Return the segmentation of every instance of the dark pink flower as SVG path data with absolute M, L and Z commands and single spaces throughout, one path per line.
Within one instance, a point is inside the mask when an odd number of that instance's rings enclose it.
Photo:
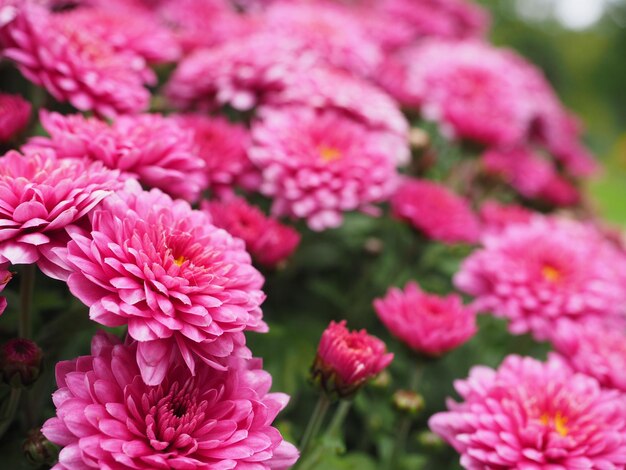
M 0 93 L 0 143 L 7 142 L 25 129 L 29 121 L 32 107 L 30 103 L 18 95 Z
M 496 234 L 501 232 L 510 225 L 515 224 L 524 224 L 530 222 L 533 217 L 540 217 L 539 213 L 535 213 L 525 207 L 513 204 L 502 204 L 493 200 L 488 200 L 482 204 L 479 211 L 479 215 L 481 222 L 483 234 Z
M 155 114 L 145 114 L 134 116 L 121 116 L 110 125 L 96 118 L 86 118 L 81 115 L 63 115 L 43 110 L 40 117 L 42 125 L 51 137 L 33 137 L 23 149 L 30 151 L 47 148 L 54 149 L 60 157 L 101 161 L 109 168 L 121 170 L 123 175 L 139 179 L 144 184 L 161 189 L 176 197 L 181 197 L 194 202 L 206 186 L 205 161 L 198 155 L 195 145 L 193 132 L 182 127 L 175 119 Z
M 37 344 L 31 340 L 24 338 L 13 338 L 0 347 L 0 374 L 4 382 L 12 387 L 18 388 L 30 386 L 41 376 L 43 353 Z
M 473 367 L 469 379 L 456 381 L 454 385 L 464 401 L 457 403 L 451 400 L 447 403 L 450 411 L 435 414 L 429 421 L 430 428 L 453 446 L 461 455 L 461 465 L 468 470 L 501 469 L 617 469 L 626 467 L 626 397 L 616 391 L 603 391 L 598 382 L 589 376 L 572 372 L 566 364 L 554 357 L 543 363 L 531 358 L 508 356 L 497 371 L 483 366 Z
M 126 190 L 110 197 L 100 209 L 91 215 L 91 233 L 73 233 L 68 248 L 68 259 L 74 270 L 67 281 L 71 292 L 90 307 L 90 318 L 106 326 L 128 325 L 129 336 L 138 341 L 137 359 L 143 379 L 149 384 L 158 385 L 166 375 L 168 359 L 183 359 L 193 374 L 202 361 L 219 369 L 227 356 L 250 354 L 245 347 L 244 330 L 267 331 L 260 306 L 265 297 L 262 291 L 263 277 L 252 265 L 244 243 L 212 225 L 208 216 L 200 211 L 192 210 L 187 202 L 170 198 L 156 189 L 145 193 L 136 185 L 130 185 Z
M 226 469 L 245 468 L 263 470 L 289 468 L 298 458 L 297 448 L 285 441 L 272 423 L 276 416 L 287 404 L 289 397 L 281 393 L 269 393 L 272 377 L 261 369 L 261 360 L 232 360 L 227 371 L 216 371 L 202 364 L 193 376 L 184 364 L 174 363 L 168 367 L 163 382 L 157 385 L 146 385 L 142 380 L 141 368 L 135 360 L 137 343 L 122 345 L 116 338 L 100 333 L 93 338 L 91 355 L 57 363 L 56 378 L 59 389 L 52 395 L 57 415 L 46 422 L 41 430 L 49 440 L 62 447 L 55 470 L 94 469 L 144 470 L 163 469 Z
M 282 224 L 276 219 L 265 215 L 258 207 L 248 204 L 245 199 L 234 197 L 228 200 L 205 202 L 201 208 L 210 214 L 212 223 L 217 227 L 225 229 L 234 236 L 242 239 L 246 244 L 246 248 L 259 264 L 271 268 L 289 257 L 296 249 L 300 241 L 300 234 L 293 228 Z
M 464 343 L 476 333 L 476 315 L 473 309 L 464 306 L 460 296 L 453 294 L 443 297 L 423 292 L 416 282 L 409 282 L 403 290 L 396 288 L 391 288 L 384 298 L 375 299 L 373 305 L 379 317 L 391 333 L 415 351 L 428 356 L 438 356 Z
M 323 333 L 319 344 L 316 358 L 312 370 L 313 378 L 319 381 L 323 389 L 330 394 L 337 394 L 341 397 L 347 397 L 352 395 L 368 381 L 376 376 L 392 362 L 393 354 L 387 352 L 384 342 L 363 330 L 357 331 L 351 331 L 347 329 L 345 320 L 338 323 L 332 321 Z
M 144 84 L 154 82 L 155 76 L 147 67 L 144 59 L 128 51 L 118 51 L 87 28 L 74 24 L 70 18 L 65 18 L 63 14 L 51 14 L 33 2 L 26 0 L 16 0 L 15 5 L 6 2 L 0 9 L 0 49 L 3 56 L 14 61 L 21 72 L 28 80 L 43 87 L 59 101 L 69 101 L 73 106 L 82 111 L 92 110 L 101 115 L 109 117 L 125 113 L 134 113 L 148 108 L 150 95 Z
M 428 238 L 447 243 L 465 242 L 470 243 L 477 241 L 480 231 L 478 220 L 467 202 L 440 184 L 431 181 L 406 178 L 392 197 L 390 201 L 392 213 L 395 217 L 409 222 L 418 230 L 424 233 Z
M 99 162 L 59 160 L 51 150 L 22 156 L 13 150 L 0 158 L 0 247 L 0 263 L 23 264 L 37 263 L 47 275 L 62 280 L 67 274 L 62 267 L 64 263 L 55 252 L 55 248 L 64 247 L 68 240 L 68 231 L 84 216 L 89 213 L 118 186 L 119 173 L 106 170 Z

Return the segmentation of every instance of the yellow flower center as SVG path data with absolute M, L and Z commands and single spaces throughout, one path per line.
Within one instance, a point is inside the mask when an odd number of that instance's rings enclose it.
M 540 421 L 543 425 L 553 427 L 556 432 L 563 437 L 567 436 L 569 432 L 569 428 L 567 426 L 568 419 L 559 412 L 557 412 L 553 417 L 546 413 L 541 416 Z
M 182 264 L 186 261 L 185 257 L 181 255 L 181 256 L 178 257 L 174 259 L 174 263 L 178 266 L 182 266 Z
M 556 282 L 560 279 L 562 275 L 560 271 L 556 268 L 550 265 L 545 265 L 542 269 L 542 274 L 547 281 L 552 282 Z
M 341 153 L 339 149 L 332 147 L 322 146 L 319 151 L 321 157 L 324 162 L 330 162 L 341 158 Z

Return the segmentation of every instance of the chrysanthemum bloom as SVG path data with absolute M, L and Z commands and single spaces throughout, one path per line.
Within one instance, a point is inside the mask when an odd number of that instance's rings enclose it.
M 515 334 L 531 332 L 539 339 L 546 339 L 559 321 L 565 319 L 578 321 L 593 317 L 607 318 L 623 315 L 626 304 L 626 290 L 623 283 L 626 266 L 624 255 L 592 226 L 573 221 L 543 218 L 537 218 L 526 224 L 515 224 L 505 229 L 502 233 L 484 238 L 484 248 L 476 251 L 464 261 L 454 279 L 457 288 L 475 297 L 474 306 L 479 311 L 489 312 L 509 320 L 509 330 Z
M 464 306 L 460 296 L 453 294 L 443 297 L 423 292 L 418 284 L 412 281 L 407 284 L 404 290 L 391 287 L 384 298 L 374 300 L 373 305 L 379 317 L 391 333 L 415 351 L 423 355 L 436 357 L 464 343 L 476 333 L 476 315 L 473 309 Z
M 464 401 L 457 403 L 450 400 L 448 404 L 450 411 L 435 414 L 429 421 L 430 428 L 453 446 L 461 455 L 461 465 L 468 470 L 501 469 L 617 469 L 626 467 L 626 398 L 617 391 L 604 391 L 595 379 L 582 374 L 574 373 L 561 361 L 553 357 L 545 363 L 514 355 L 507 357 L 497 371 L 483 366 L 473 367 L 469 379 L 455 381 L 455 387 Z
M 561 322 L 551 335 L 551 341 L 555 349 L 572 368 L 578 372 L 586 374 L 598 380 L 603 386 L 620 390 L 626 393 L 626 328 L 624 322 L 614 325 L 601 322 L 591 322 L 579 324 L 572 322 Z
M 336 394 L 341 397 L 349 397 L 368 381 L 376 376 L 392 362 L 393 354 L 387 352 L 384 342 L 374 336 L 367 334 L 366 330 L 352 331 L 347 329 L 345 320 L 338 323 L 332 321 L 321 337 L 315 361 L 312 367 L 312 375 L 314 380 L 318 381 L 325 392 L 332 395 Z
M 0 293 L 12 278 L 12 274 L 7 268 L 8 264 L 0 264 Z M 0 314 L 2 314 L 6 308 L 7 304 L 6 298 L 0 296 Z
M 0 211 L 0 263 L 23 264 L 37 263 L 47 275 L 61 280 L 66 275 L 54 249 L 65 245 L 68 240 L 67 231 L 115 189 L 119 186 L 118 180 L 119 174 L 105 169 L 101 163 L 63 160 L 57 158 L 51 150 L 24 156 L 13 150 L 0 158 L 0 197 L 2 201 Z
M 183 364 L 171 364 L 161 385 L 147 385 L 142 381 L 141 370 L 135 360 L 136 343 L 121 345 L 116 338 L 100 333 L 93 338 L 91 355 L 57 363 L 56 378 L 59 389 L 52 395 L 57 414 L 43 425 L 42 431 L 49 440 L 62 447 L 55 470 L 86 469 L 92 468 L 130 470 L 175 469 L 287 469 L 298 459 L 297 448 L 285 441 L 272 423 L 279 411 L 286 406 L 289 397 L 281 393 L 268 393 L 271 385 L 271 376 L 261 369 L 261 360 L 233 361 L 228 371 L 216 371 L 204 365 L 199 367 L 194 377 Z
M 300 234 L 293 228 L 282 224 L 274 218 L 266 216 L 258 207 L 248 204 L 245 199 L 235 197 L 228 200 L 205 202 L 201 208 L 210 214 L 212 223 L 217 227 L 225 229 L 234 236 L 242 239 L 246 244 L 246 249 L 259 264 L 271 268 L 289 257 L 296 249 L 300 241 Z
M 31 104 L 18 95 L 0 93 L 0 142 L 8 142 L 15 136 L 25 129 L 30 118 L 31 110 Z
M 513 204 L 502 204 L 496 201 L 490 200 L 483 203 L 480 208 L 479 213 L 482 228 L 481 229 L 483 235 L 488 234 L 496 234 L 501 232 L 507 227 L 512 224 L 525 224 L 531 221 L 533 217 L 540 217 L 539 213 L 534 213 L 525 207 Z
M 455 243 L 462 242 L 473 243 L 478 239 L 480 232 L 478 220 L 467 202 L 440 184 L 431 181 L 406 178 L 395 192 L 390 201 L 392 213 L 397 218 L 410 222 L 414 228 L 422 232 L 429 238 L 446 243 Z
M 146 193 L 135 185 L 111 197 L 91 216 L 91 234 L 74 233 L 68 247 L 68 259 L 74 270 L 67 281 L 71 292 L 90 307 L 90 318 L 106 326 L 128 325 L 129 336 L 138 341 L 137 359 L 144 382 L 153 385 L 160 383 L 166 375 L 168 359 L 183 359 L 193 374 L 199 361 L 217 368 L 221 368 L 225 358 L 231 355 L 247 355 L 243 330 L 266 331 L 260 306 L 265 297 L 262 291 L 263 277 L 251 264 L 250 256 L 245 250 L 244 242 L 213 226 L 205 213 L 191 209 L 187 202 L 170 198 L 156 189 Z
M 174 119 L 155 114 L 146 114 L 134 116 L 121 116 L 110 125 L 96 118 L 86 118 L 81 115 L 62 115 L 57 113 L 42 111 L 40 117 L 42 125 L 51 137 L 33 137 L 24 148 L 27 151 L 49 148 L 54 149 L 61 158 L 89 159 L 103 162 L 109 168 L 121 170 L 123 175 L 136 178 L 146 185 L 161 189 L 176 197 L 181 197 L 194 202 L 206 185 L 205 162 L 197 153 L 192 131 L 185 129 Z
M 397 177 L 394 159 L 388 153 L 385 143 L 377 134 L 344 115 L 333 110 L 317 111 L 306 106 L 274 109 L 266 108 L 262 113 L 262 119 L 254 124 L 252 131 L 254 143 L 249 153 L 252 160 L 262 170 L 263 180 L 260 192 L 273 198 L 272 213 L 278 216 L 289 216 L 306 219 L 309 226 L 315 231 L 340 226 L 343 212 L 370 208 L 373 203 L 384 201 L 395 188 Z
M 251 140 L 248 129 L 241 124 L 233 123 L 222 117 L 212 117 L 196 114 L 175 115 L 176 121 L 182 128 L 192 131 L 195 144 L 195 153 L 205 161 L 205 174 L 209 181 L 209 188 L 214 192 L 220 195 L 231 192 L 237 186 L 249 191 L 258 189 L 260 182 L 260 174 L 249 158 L 247 153 Z
M 111 117 L 118 114 L 140 112 L 148 107 L 150 95 L 144 84 L 154 82 L 155 76 L 147 67 L 144 59 L 128 51 L 119 51 L 85 27 L 80 27 L 61 14 L 51 14 L 29 0 L 16 0 L 16 6 L 5 3 L 0 8 L 0 51 L 3 57 L 13 60 L 23 75 L 32 82 L 43 87 L 59 101 L 69 101 L 73 106 L 82 111 L 92 110 L 101 115 Z

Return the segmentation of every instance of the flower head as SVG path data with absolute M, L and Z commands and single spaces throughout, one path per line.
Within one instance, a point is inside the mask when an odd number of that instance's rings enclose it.
M 9 141 L 26 127 L 30 118 L 31 110 L 31 104 L 18 95 L 0 93 L 0 143 Z
M 40 376 L 42 364 L 42 352 L 38 345 L 32 341 L 24 338 L 15 338 L 0 346 L 0 372 L 5 383 L 15 387 L 29 386 L 35 382 Z
M 193 374 L 201 361 L 222 369 L 225 358 L 231 355 L 247 355 L 243 330 L 267 331 L 260 307 L 265 295 L 261 290 L 263 277 L 252 265 L 244 243 L 212 225 L 208 216 L 202 212 L 193 210 L 184 200 L 173 200 L 158 190 L 146 192 L 137 187 L 130 187 L 110 198 L 91 218 L 91 233 L 73 233 L 68 248 L 68 259 L 74 270 L 67 281 L 71 292 L 90 307 L 90 318 L 106 326 L 128 325 L 128 336 L 138 341 L 137 360 L 144 382 L 155 385 L 162 381 L 167 371 L 167 363 L 170 358 L 183 359 Z
M 282 224 L 276 219 L 265 215 L 260 208 L 249 204 L 242 198 L 234 197 L 229 200 L 205 202 L 202 208 L 210 214 L 212 223 L 217 227 L 225 229 L 234 236 L 243 239 L 246 244 L 246 248 L 259 264 L 271 268 L 289 257 L 296 249 L 300 241 L 300 234 L 291 227 Z
M 427 180 L 405 179 L 393 195 L 390 202 L 393 215 L 398 218 L 409 222 L 429 238 L 447 243 L 467 242 L 471 243 L 477 241 L 480 231 L 478 220 L 465 200 L 451 192 L 444 186 Z
M 311 229 L 318 230 L 339 226 L 342 221 L 342 212 L 366 208 L 373 203 L 385 200 L 394 189 L 397 177 L 393 155 L 389 154 L 384 137 L 342 114 L 331 110 L 317 112 L 307 107 L 264 109 L 261 120 L 255 123 L 252 130 L 253 145 L 249 153 L 252 160 L 262 170 L 263 180 L 260 192 L 273 198 L 272 212 L 277 215 L 285 215 L 306 219 Z
M 430 428 L 451 444 L 461 455 L 461 465 L 469 470 L 517 468 L 537 469 L 542 468 L 623 468 L 626 464 L 626 400 L 623 394 L 602 390 L 596 379 L 572 372 L 564 363 L 554 357 L 543 363 L 533 359 L 512 355 L 496 370 L 481 366 L 472 368 L 469 379 L 456 381 L 455 387 L 463 399 L 460 403 L 448 402 L 449 411 L 435 414 L 429 421 Z
M 470 308 L 463 306 L 460 296 L 453 294 L 443 297 L 423 292 L 416 282 L 409 282 L 403 290 L 396 288 L 391 288 L 384 298 L 375 299 L 373 305 L 379 317 L 391 333 L 417 352 L 429 356 L 438 356 L 464 343 L 476 333 L 476 313 Z
M 65 246 L 68 240 L 68 232 L 74 224 L 91 211 L 118 186 L 118 173 L 107 170 L 99 163 L 58 159 L 53 151 L 46 151 L 24 155 L 12 150 L 0 158 L 0 192 L 3 203 L 0 209 L 0 263 L 29 264 L 37 262 L 40 268 L 49 276 L 61 279 L 67 274 L 62 267 L 63 263 L 54 252 L 56 248 Z
M 482 227 L 482 234 L 496 234 L 501 232 L 510 225 L 515 224 L 524 224 L 528 223 L 535 217 L 541 216 L 522 206 L 511 204 L 506 205 L 490 199 L 482 204 L 479 211 L 479 215 Z
M 261 369 L 259 360 L 233 361 L 228 371 L 216 371 L 202 364 L 194 377 L 184 365 L 175 363 L 169 366 L 163 382 L 158 385 L 147 385 L 142 381 L 141 370 L 135 359 L 137 343 L 123 345 L 113 338 L 100 333 L 93 339 L 91 355 L 57 364 L 56 371 L 58 390 L 52 395 L 58 414 L 46 422 L 42 429 L 44 435 L 62 448 L 55 470 L 102 468 L 145 470 L 160 468 L 210 469 L 256 468 L 260 470 L 286 469 L 296 461 L 298 454 L 296 448 L 285 441 L 272 423 L 278 413 L 288 403 L 288 396 L 280 393 L 268 393 L 271 383 L 271 376 Z
M 109 168 L 120 170 L 124 176 L 136 178 L 144 184 L 161 189 L 176 197 L 181 197 L 194 202 L 206 185 L 205 163 L 196 150 L 193 131 L 183 128 L 175 119 L 155 114 L 145 114 L 134 116 L 121 116 L 110 125 L 96 118 L 86 118 L 81 115 L 62 115 L 57 113 L 41 111 L 41 122 L 50 137 L 33 137 L 24 148 L 27 151 L 49 148 L 54 149 L 59 157 L 100 161 Z
M 390 364 L 393 359 L 393 353 L 387 353 L 385 344 L 379 339 L 368 334 L 365 330 L 356 331 L 349 331 L 346 326 L 346 321 L 344 320 L 339 323 L 332 321 L 323 333 L 319 344 L 316 358 L 312 368 L 312 377 L 318 381 L 325 392 L 331 394 L 337 394 L 341 397 L 347 397 L 352 395 L 368 381 L 377 375 Z

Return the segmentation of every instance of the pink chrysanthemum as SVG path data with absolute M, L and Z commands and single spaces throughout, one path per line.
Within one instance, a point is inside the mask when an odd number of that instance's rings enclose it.
M 205 173 L 209 181 L 209 188 L 214 192 L 220 195 L 231 192 L 237 186 L 249 191 L 257 190 L 260 183 L 260 174 L 247 155 L 247 151 L 251 141 L 248 129 L 244 125 L 232 123 L 222 117 L 213 117 L 197 114 L 187 114 L 174 117 L 177 123 L 183 128 L 193 132 L 195 147 L 195 151 L 205 162 Z
M 122 346 L 116 338 L 100 333 L 93 338 L 91 355 L 57 363 L 56 378 L 59 389 L 52 395 L 57 414 L 43 425 L 42 431 L 49 440 L 62 447 L 55 470 L 92 469 L 146 470 L 159 469 L 186 469 L 193 470 L 254 468 L 261 470 L 289 468 L 298 458 L 297 448 L 285 441 L 272 423 L 276 416 L 287 404 L 289 397 L 281 393 L 268 393 L 271 385 L 271 376 L 261 369 L 261 360 L 233 361 L 228 371 L 217 371 L 202 365 L 193 377 L 183 364 L 171 364 L 161 385 L 147 385 L 142 381 L 141 368 L 135 361 L 137 342 Z
M 539 213 L 534 213 L 530 210 L 522 206 L 511 204 L 506 205 L 495 201 L 490 200 L 483 203 L 479 211 L 479 215 L 482 227 L 482 231 L 483 235 L 488 234 L 496 234 L 500 233 L 508 226 L 514 224 L 525 224 L 530 222 L 534 217 L 538 217 Z
M 140 112 L 148 107 L 150 95 L 144 84 L 154 81 L 154 74 L 147 67 L 144 59 L 128 51 L 119 51 L 86 28 L 80 27 L 61 14 L 50 14 L 29 0 L 16 0 L 17 7 L 6 3 L 0 8 L 0 49 L 1 55 L 14 61 L 24 76 L 35 84 L 42 86 L 59 101 L 68 101 L 80 111 L 92 110 L 101 115 L 110 117 L 118 114 Z
M 332 321 L 323 333 L 319 345 L 315 361 L 312 368 L 313 378 L 319 381 L 324 391 L 331 394 L 337 394 L 341 397 L 347 397 L 352 395 L 369 380 L 375 377 L 393 361 L 393 353 L 388 353 L 384 342 L 368 333 L 364 329 L 351 331 L 346 328 L 346 319 L 338 323 Z
M 533 359 L 513 355 L 508 357 L 497 370 L 482 366 L 472 368 L 469 379 L 455 381 L 455 387 L 464 401 L 460 403 L 448 402 L 449 411 L 436 414 L 429 420 L 429 427 L 451 444 L 461 455 L 461 465 L 468 470 L 501 469 L 617 469 L 626 467 L 626 398 L 615 391 L 603 391 L 594 378 L 572 372 L 564 363 L 554 357 L 543 363 Z
M 25 129 L 29 121 L 32 107 L 30 103 L 18 95 L 0 93 L 0 143 L 9 141 L 15 136 Z
M 91 234 L 74 233 L 68 247 L 68 259 L 74 270 L 67 281 L 71 292 L 90 307 L 90 318 L 106 326 L 128 325 L 129 336 L 138 341 L 137 360 L 145 382 L 156 386 L 166 375 L 168 358 L 183 359 L 193 374 L 199 360 L 219 369 L 225 358 L 233 354 L 242 355 L 249 354 L 244 347 L 243 330 L 266 331 L 260 306 L 265 297 L 262 291 L 263 277 L 252 265 L 244 243 L 212 225 L 208 216 L 202 212 L 193 210 L 184 200 L 173 200 L 156 189 L 146 193 L 136 186 L 109 198 L 91 217 Z
M 23 264 L 38 263 L 39 267 L 49 276 L 62 279 L 66 274 L 61 267 L 63 263 L 54 252 L 55 248 L 65 246 L 68 239 L 67 232 L 118 186 L 118 173 L 106 170 L 101 163 L 62 160 L 57 158 L 51 150 L 24 156 L 13 150 L 0 158 L 0 228 L 0 263 Z
M 391 288 L 384 298 L 375 299 L 373 305 L 379 317 L 391 333 L 415 351 L 428 356 L 438 356 L 464 343 L 476 333 L 476 313 L 470 308 L 464 306 L 460 297 L 453 294 L 443 297 L 423 292 L 416 282 L 408 282 L 404 290 L 396 288 Z
M 379 139 L 378 134 L 343 115 L 332 110 L 318 112 L 308 107 L 275 108 L 262 111 L 262 119 L 254 124 L 252 132 L 254 143 L 250 151 L 251 160 L 262 170 L 263 178 L 261 192 L 273 198 L 272 212 L 279 216 L 285 215 L 306 219 L 309 226 L 314 230 L 322 230 L 340 225 L 342 221 L 342 212 L 368 208 L 374 203 L 385 200 L 393 191 L 397 178 L 394 159 L 388 154 L 384 139 Z
M 578 321 L 591 317 L 623 316 L 626 303 L 626 290 L 624 286 L 626 263 L 624 255 L 591 226 L 573 221 L 543 218 L 535 218 L 529 224 L 514 224 L 498 235 L 484 237 L 484 248 L 477 251 L 464 261 L 454 280 L 458 288 L 475 297 L 475 309 L 510 319 L 509 330 L 517 335 L 531 331 L 537 339 L 546 339 L 559 321 L 566 319 Z
M 406 178 L 392 197 L 390 201 L 392 213 L 397 218 L 408 221 L 418 230 L 422 232 L 429 238 L 446 243 L 466 242 L 471 243 L 478 239 L 480 231 L 478 220 L 466 201 L 443 186 L 434 182 Z
M 176 197 L 182 197 L 190 201 L 195 201 L 206 186 L 205 162 L 197 153 L 192 132 L 181 127 L 176 120 L 156 114 L 146 114 L 134 116 L 121 116 L 110 125 L 95 118 L 86 118 L 81 115 L 64 115 L 42 111 L 40 117 L 42 125 L 51 137 L 36 137 L 31 139 L 24 149 L 30 151 L 48 148 L 54 149 L 60 157 L 78 159 L 86 158 L 102 162 L 109 168 L 122 170 L 123 175 L 137 178 L 144 184 L 161 189 Z
M 5 264 L 0 264 L 0 293 L 12 278 L 12 273 L 7 269 L 8 263 L 3 263 Z M 6 308 L 7 304 L 6 298 L 0 296 L 0 316 Z
M 300 241 L 300 234 L 291 227 L 282 224 L 274 218 L 268 217 L 257 207 L 249 204 L 242 198 L 235 197 L 228 200 L 205 202 L 201 208 L 210 214 L 212 223 L 217 227 L 225 229 L 234 236 L 242 239 L 246 244 L 246 249 L 259 264 L 271 268 L 289 257 L 296 249 Z

